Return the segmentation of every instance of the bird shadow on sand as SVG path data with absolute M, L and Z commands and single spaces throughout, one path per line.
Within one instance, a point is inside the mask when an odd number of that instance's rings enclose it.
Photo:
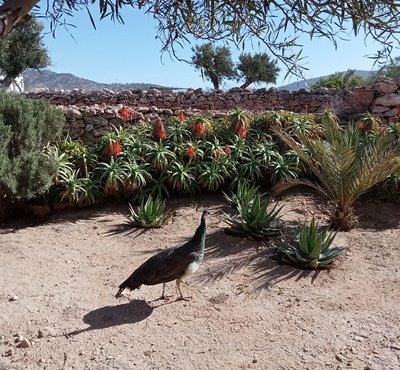
M 151 307 L 148 303 L 143 300 L 133 300 L 129 302 L 113 306 L 107 306 L 96 309 L 85 314 L 82 321 L 89 326 L 85 328 L 63 334 L 68 337 L 77 335 L 89 331 L 103 329 L 110 327 L 128 324 L 133 324 L 144 320 L 152 314 L 154 307 Z

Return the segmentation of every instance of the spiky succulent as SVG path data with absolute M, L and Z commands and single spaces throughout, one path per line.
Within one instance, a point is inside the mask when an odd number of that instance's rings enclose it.
M 231 230 L 226 231 L 230 233 L 251 237 L 257 239 L 263 239 L 263 238 L 276 235 L 280 233 L 280 228 L 278 223 L 279 219 L 279 214 L 282 208 L 278 206 L 278 203 L 271 206 L 270 201 L 266 196 L 261 194 L 257 191 L 253 197 L 248 196 L 238 200 L 237 210 L 239 214 L 236 216 L 231 216 L 224 213 L 225 217 L 225 222 L 231 226 Z
M 297 266 L 301 268 L 310 269 L 326 268 L 330 266 L 333 260 L 345 251 L 345 248 L 336 246 L 331 246 L 335 238 L 336 233 L 329 231 L 327 227 L 325 228 L 318 229 L 318 224 L 313 218 L 309 226 L 305 224 L 299 226 L 294 244 L 286 241 L 281 245 L 277 247 L 282 261 L 291 265 Z
M 150 195 L 145 202 L 143 198 L 140 205 L 135 208 L 130 204 L 129 205 L 130 216 L 128 218 L 133 226 L 143 228 L 158 228 L 165 224 L 172 216 L 170 212 L 166 209 L 165 200 L 158 197 L 154 198 Z

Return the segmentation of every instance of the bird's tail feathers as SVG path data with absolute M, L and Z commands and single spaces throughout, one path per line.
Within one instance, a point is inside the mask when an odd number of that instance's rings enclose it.
M 117 298 L 121 297 L 123 291 L 127 288 L 128 288 L 131 290 L 137 289 L 139 288 L 141 284 L 135 284 L 133 280 L 131 275 L 129 278 L 119 285 L 119 289 L 116 295 L 115 294 L 115 298 Z

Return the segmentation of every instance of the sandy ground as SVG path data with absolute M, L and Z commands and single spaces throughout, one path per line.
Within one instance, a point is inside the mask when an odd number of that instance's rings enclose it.
M 172 200 L 168 205 L 176 211 L 172 223 L 160 229 L 145 231 L 133 229 L 126 223 L 127 207 L 120 205 L 65 211 L 34 222 L 25 220 L 4 225 L 0 232 L 0 369 L 386 369 L 400 369 L 400 205 L 380 202 L 368 202 L 356 206 L 360 221 L 358 228 L 348 233 L 339 233 L 335 241 L 349 249 L 331 270 L 318 272 L 300 270 L 279 264 L 271 258 L 273 242 L 258 242 L 237 238 L 224 233 L 225 224 L 215 215 L 208 220 L 206 258 L 197 274 L 190 277 L 182 287 L 184 294 L 191 297 L 188 301 L 176 301 L 175 283 L 167 284 L 170 301 L 156 301 L 162 290 L 161 286 L 143 287 L 118 300 L 114 298 L 118 285 L 141 263 L 154 253 L 164 248 L 182 243 L 192 236 L 201 218 L 197 206 L 216 206 L 224 203 L 221 197 L 207 196 L 201 198 Z M 297 221 L 311 220 L 313 212 L 322 223 L 326 221 L 326 203 L 314 195 L 294 194 L 284 198 L 284 219 L 287 232 L 293 232 Z M 23 339 L 28 339 L 29 348 L 20 348 Z

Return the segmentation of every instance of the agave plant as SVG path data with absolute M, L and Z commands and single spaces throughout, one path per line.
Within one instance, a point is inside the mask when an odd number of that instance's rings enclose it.
M 149 182 L 148 192 L 154 197 L 167 198 L 169 198 L 169 193 L 167 185 L 168 179 L 168 175 L 166 171 L 165 170 L 155 176 L 153 176 Z
M 245 197 L 238 201 L 237 209 L 240 215 L 236 216 L 231 216 L 224 213 L 225 217 L 225 222 L 231 226 L 231 230 L 226 230 L 229 232 L 234 234 L 241 235 L 258 239 L 262 239 L 266 237 L 274 236 L 279 234 L 281 229 L 279 225 L 279 214 L 282 208 L 278 206 L 278 203 L 271 205 L 269 198 L 257 192 L 250 200 L 249 196 Z
M 125 140 L 130 136 L 129 131 L 121 127 L 117 128 L 118 127 L 113 126 L 113 131 L 105 134 L 101 137 L 100 142 L 102 149 L 102 153 L 105 158 L 118 157 L 123 153 L 123 148 Z
M 345 252 L 345 248 L 336 246 L 331 246 L 337 233 L 329 232 L 327 227 L 319 230 L 318 225 L 313 218 L 309 226 L 305 224 L 298 227 L 296 238 L 294 244 L 286 241 L 281 245 L 277 247 L 282 261 L 286 263 L 307 269 L 311 269 L 326 268 L 330 266 L 333 260 L 341 254 Z
M 165 201 L 158 197 L 154 198 L 150 195 L 145 202 L 143 198 L 140 205 L 135 208 L 130 204 L 129 205 L 130 216 L 128 218 L 133 226 L 143 228 L 158 228 L 165 224 L 173 215 L 167 210 L 165 205 Z
M 79 140 L 72 140 L 68 135 L 65 138 L 58 140 L 57 145 L 59 152 L 65 154 L 66 157 L 75 169 L 80 169 L 86 177 L 88 176 L 90 171 L 96 167 L 97 163 L 97 156 L 93 147 L 86 145 Z
M 232 207 L 236 209 L 240 207 L 240 204 L 248 202 L 252 202 L 258 194 L 259 189 L 260 188 L 250 184 L 246 181 L 240 181 L 237 185 L 236 189 L 230 197 L 225 193 L 223 193 L 225 198 Z
M 278 183 L 273 190 L 275 194 L 297 185 L 304 185 L 313 187 L 329 198 L 334 206 L 332 213 L 332 228 L 348 231 L 355 226 L 357 221 L 353 213 L 354 202 L 364 193 L 396 172 L 400 171 L 400 146 L 394 141 L 392 136 L 384 132 L 380 133 L 371 141 L 362 141 L 361 132 L 350 127 L 341 128 L 334 116 L 325 113 L 321 122 L 324 128 L 324 137 L 310 138 L 301 132 L 297 132 L 296 140 L 282 130 L 276 129 L 275 132 L 277 136 L 296 152 L 311 173 L 318 179 L 318 183 L 302 179 L 291 179 Z

